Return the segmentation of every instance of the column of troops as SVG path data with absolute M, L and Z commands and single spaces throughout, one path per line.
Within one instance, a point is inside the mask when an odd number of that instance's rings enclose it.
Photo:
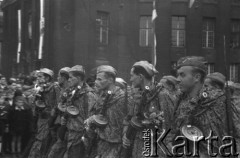
M 1 117 L 8 116 L 16 125 L 12 127 L 16 132 L 13 138 L 17 142 L 9 145 L 18 146 L 18 134 L 25 124 L 30 126 L 32 135 L 22 154 L 22 158 L 130 158 L 153 157 L 194 157 L 229 156 L 236 157 L 239 143 L 240 129 L 240 99 L 239 95 L 240 89 L 240 84 L 228 82 L 223 74 L 217 72 L 207 75 L 206 60 L 202 57 L 190 56 L 179 59 L 177 66 L 177 77 L 171 76 L 165 76 L 158 82 L 154 80 L 158 72 L 152 64 L 146 61 L 135 62 L 130 71 L 130 85 L 117 75 L 116 69 L 108 64 L 97 67 L 94 79 L 86 83 L 84 66 L 63 67 L 58 74 L 58 82 L 53 82 L 54 76 L 53 71 L 45 67 L 35 72 L 34 87 L 26 84 L 18 89 L 10 92 L 8 96 L 4 95 L 9 91 L 2 77 L 1 84 L 1 103 Z M 27 109 L 24 115 L 20 116 L 10 110 L 12 107 L 18 111 Z M 19 128 L 16 122 L 27 117 Z M 194 144 L 200 139 L 204 140 L 199 143 L 196 152 Z M 208 137 L 219 139 L 209 144 Z M 2 133 L 9 127 L 4 126 Z M 182 139 L 186 137 L 187 143 Z

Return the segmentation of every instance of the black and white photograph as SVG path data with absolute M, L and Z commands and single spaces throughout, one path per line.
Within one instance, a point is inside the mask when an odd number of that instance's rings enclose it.
M 176 158 L 240 158 L 240 0 L 0 0 L 0 158 Z

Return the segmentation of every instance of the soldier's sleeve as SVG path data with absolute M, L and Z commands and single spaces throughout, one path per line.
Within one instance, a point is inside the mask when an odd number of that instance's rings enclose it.
M 160 108 L 163 112 L 164 119 L 163 128 L 164 129 L 167 131 L 168 130 L 170 130 L 170 132 L 165 139 L 165 141 L 164 141 L 167 146 L 171 146 L 172 140 L 174 135 L 171 131 L 172 124 L 173 122 L 172 117 L 173 119 L 174 104 L 171 100 L 169 96 L 168 96 L 169 94 L 164 92 L 160 92 L 159 95 Z
M 159 95 L 159 103 L 161 111 L 163 111 L 164 115 L 163 113 L 164 117 L 164 121 L 163 128 L 166 129 L 170 129 L 172 122 L 172 117 L 173 113 L 174 105 L 170 98 L 166 92 L 160 92 Z
M 126 113 L 126 115 L 123 122 L 124 126 L 126 126 L 130 123 L 129 122 L 134 115 L 135 107 L 135 105 L 132 97 L 128 97 L 127 105 L 125 105 L 127 110 Z
M 74 105 L 78 107 L 79 111 L 79 112 L 78 116 L 73 118 L 74 117 L 69 117 L 67 124 L 67 128 L 70 130 L 78 131 L 82 131 L 84 128 L 84 122 L 88 117 L 88 109 L 93 103 L 94 105 L 95 95 L 95 94 L 91 92 L 87 92 L 76 100 L 74 101 Z
M 59 86 L 57 85 L 55 85 L 55 89 L 56 103 L 56 107 L 57 105 L 60 101 L 60 94 L 61 96 L 60 92 L 61 90 Z
M 87 104 L 88 104 L 86 113 L 87 115 L 86 116 L 87 118 L 91 116 L 92 115 L 91 112 L 90 112 L 94 105 L 95 107 L 97 100 L 97 95 L 93 92 L 89 92 L 88 95 Z
M 107 111 L 108 124 L 106 128 L 102 131 L 100 130 L 99 134 L 101 138 L 109 142 L 121 143 L 122 139 L 123 121 L 127 113 L 127 108 L 125 104 L 125 100 L 126 99 L 122 98 L 117 101 L 118 102 L 113 103 L 113 104 Z

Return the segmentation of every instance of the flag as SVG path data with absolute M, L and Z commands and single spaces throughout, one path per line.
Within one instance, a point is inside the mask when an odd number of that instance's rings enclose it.
M 153 41 L 154 43 L 153 44 L 153 48 L 152 61 L 154 66 L 156 66 L 157 59 L 156 54 L 156 46 L 157 44 L 156 40 L 155 25 L 155 21 L 158 15 L 157 16 L 156 5 L 156 1 L 154 0 L 153 3 L 152 19 L 153 27 L 153 39 L 154 37 Z
M 195 0 L 189 0 L 189 8 L 192 8 L 193 4 L 194 4 Z
M 156 3 L 155 0 L 153 1 L 153 5 L 152 18 L 153 23 L 154 21 L 157 17 L 156 5 L 155 7 Z
M 21 45 L 22 47 L 21 42 L 21 28 L 22 24 L 21 17 L 22 19 L 22 14 L 21 10 L 18 10 L 18 40 L 17 55 L 17 63 L 20 63 L 20 57 Z
M 45 25 L 44 10 L 44 0 L 40 0 L 40 19 L 39 26 L 40 24 L 39 29 L 40 29 L 39 32 L 40 32 L 39 43 L 38 58 L 38 59 L 42 59 L 43 49 L 44 40 L 43 42 L 44 38 L 44 29 Z

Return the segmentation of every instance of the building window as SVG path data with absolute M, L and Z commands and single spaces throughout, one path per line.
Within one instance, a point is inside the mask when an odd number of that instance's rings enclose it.
M 101 11 L 97 12 L 96 26 L 97 28 L 96 38 L 99 44 L 107 45 L 108 44 L 109 34 L 109 13 L 103 12 L 99 12 Z
M 172 19 L 172 41 L 171 39 L 172 43 L 172 47 L 184 47 L 185 45 L 185 17 L 173 16 Z
M 231 64 L 230 67 L 230 72 L 229 70 L 230 74 L 230 81 L 237 82 L 238 82 L 238 68 L 239 64 Z
M 140 30 L 139 34 L 140 34 L 139 44 L 140 46 L 145 47 L 153 45 L 153 28 L 152 17 L 150 16 L 141 16 L 140 19 Z
M 210 74 L 214 72 L 215 70 L 215 65 L 212 63 L 208 63 L 207 66 L 207 70 L 208 74 Z
M 203 20 L 202 35 L 202 47 L 205 48 L 214 48 L 214 44 L 215 40 L 214 41 L 215 35 L 215 19 L 205 19 Z
M 232 20 L 231 29 L 231 42 L 230 40 L 231 44 L 231 48 L 236 49 L 236 48 L 240 48 L 240 20 Z

